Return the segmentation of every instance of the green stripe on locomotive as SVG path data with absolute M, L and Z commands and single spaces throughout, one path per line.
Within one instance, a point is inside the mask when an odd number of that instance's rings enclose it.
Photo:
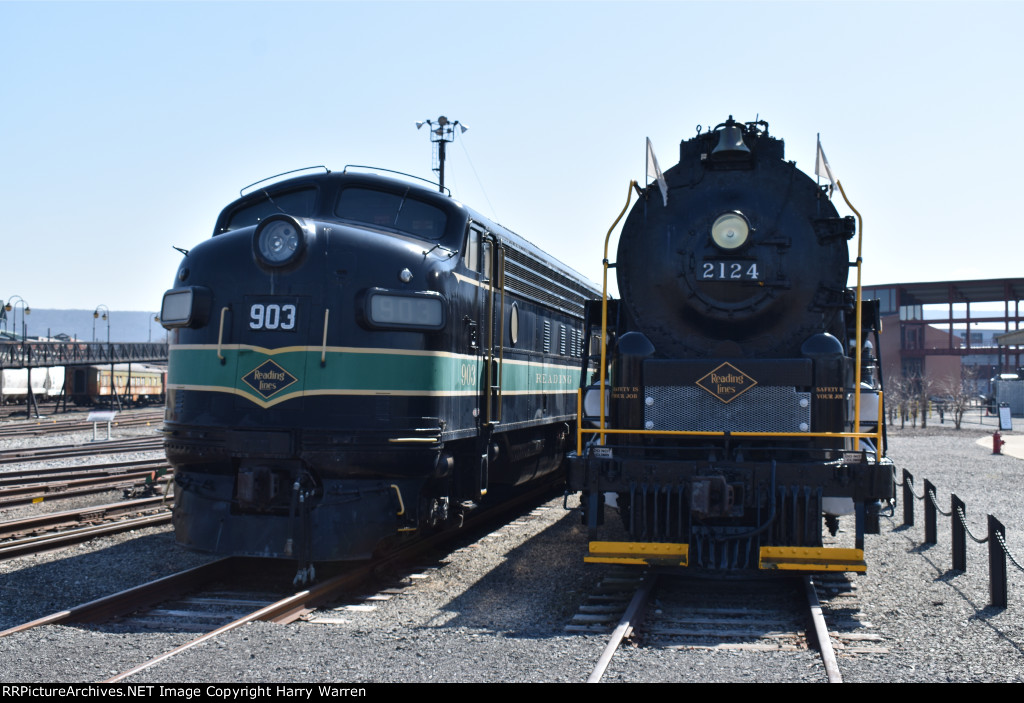
M 333 395 L 477 396 L 482 392 L 481 375 L 485 362 L 481 357 L 440 352 L 378 349 L 302 347 L 288 347 L 274 350 L 240 345 L 225 346 L 220 349 L 221 363 L 216 345 L 182 345 L 171 347 L 169 354 L 168 388 L 229 393 L 242 396 L 265 408 L 300 396 Z M 549 364 L 506 358 L 502 366 L 502 392 L 509 395 L 532 394 L 574 394 L 578 387 L 578 368 L 570 364 Z

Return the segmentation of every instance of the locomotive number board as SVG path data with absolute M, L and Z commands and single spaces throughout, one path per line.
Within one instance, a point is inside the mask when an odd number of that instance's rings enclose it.
M 292 332 L 296 331 L 300 307 L 298 298 L 265 297 L 247 296 L 245 301 L 248 313 L 248 329 L 255 331 L 277 331 Z
M 756 260 L 706 260 L 702 262 L 699 277 L 703 280 L 712 280 L 721 281 L 725 280 L 748 281 L 762 281 L 761 268 Z

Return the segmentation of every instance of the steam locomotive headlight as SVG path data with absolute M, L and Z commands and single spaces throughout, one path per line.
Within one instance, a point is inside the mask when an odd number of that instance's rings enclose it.
M 294 262 L 302 252 L 305 238 L 303 228 L 296 219 L 286 215 L 274 215 L 262 221 L 255 230 L 254 237 L 254 248 L 257 255 L 264 264 L 277 267 Z
M 747 241 L 750 231 L 750 224 L 744 216 L 737 212 L 729 212 L 718 217 L 711 228 L 712 239 L 717 246 L 725 250 L 733 250 L 743 245 Z

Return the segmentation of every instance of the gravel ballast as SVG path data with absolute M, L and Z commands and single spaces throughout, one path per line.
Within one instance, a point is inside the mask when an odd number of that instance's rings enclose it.
M 330 623 L 253 624 L 192 649 L 132 678 L 131 682 L 585 682 L 608 636 L 569 634 L 563 629 L 608 567 L 582 564 L 587 541 L 576 514 L 563 513 L 560 498 L 489 536 L 424 565 L 423 578 L 405 578 L 406 591 L 369 609 L 338 609 L 316 613 Z M 1024 575 L 1010 564 L 1009 608 L 989 608 L 987 545 L 968 544 L 968 571 L 951 572 L 949 518 L 939 516 L 938 545 L 924 546 L 922 503 L 915 502 L 916 526 L 902 527 L 902 505 L 882 521 L 882 534 L 867 536 L 868 573 L 854 577 L 860 616 L 882 640 L 889 653 L 839 655 L 840 668 L 846 681 L 1024 681 Z M 210 558 L 176 548 L 169 527 L 109 537 L 55 553 L 0 562 L 0 630 L 205 561 Z M 958 432 L 946 425 L 890 431 L 890 455 L 898 468 L 913 472 L 918 496 L 926 478 L 936 485 L 940 507 L 948 511 L 950 491 L 965 501 L 971 532 L 984 537 L 987 512 L 1006 524 L 1008 546 L 1019 559 L 1024 556 L 1022 459 L 991 454 L 991 427 L 973 423 Z M 192 633 L 153 633 L 108 626 L 84 627 L 49 626 L 0 639 L 0 678 L 6 683 L 99 681 L 192 638 Z M 826 676 L 815 652 L 721 652 L 628 647 L 615 654 L 605 681 L 825 682 Z M 989 436 L 987 446 L 975 441 Z

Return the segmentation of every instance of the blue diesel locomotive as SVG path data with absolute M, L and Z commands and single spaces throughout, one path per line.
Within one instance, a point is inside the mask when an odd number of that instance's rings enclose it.
M 303 175 L 254 189 L 221 211 L 212 236 L 187 252 L 162 303 L 161 323 L 171 331 L 164 444 L 176 477 L 175 531 L 180 545 L 212 553 L 294 559 L 302 563 L 369 558 L 376 551 L 439 525 L 455 522 L 498 490 L 524 484 L 559 470 L 573 437 L 584 302 L 600 294 L 593 285 L 522 238 L 441 193 L 403 179 L 348 166 L 344 171 Z

